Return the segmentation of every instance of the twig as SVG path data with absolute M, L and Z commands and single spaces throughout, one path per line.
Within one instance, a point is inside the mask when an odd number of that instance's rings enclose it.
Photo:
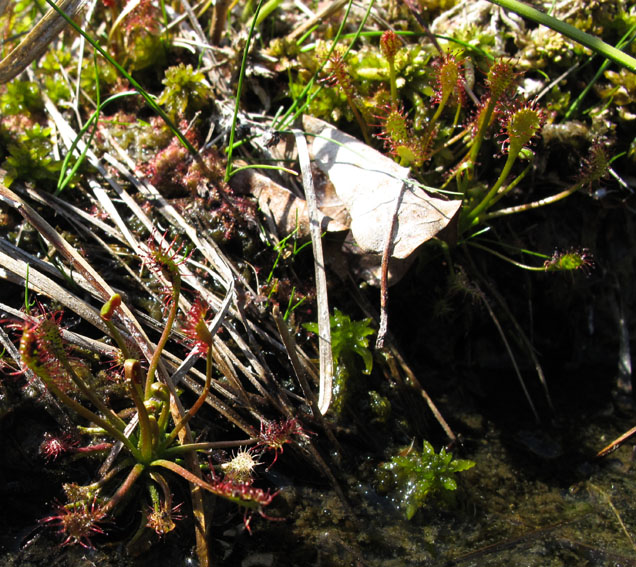
M 306 32 L 314 26 L 322 22 L 333 14 L 340 10 L 347 2 L 349 0 L 336 0 L 326 6 L 313 17 L 309 19 L 286 36 L 286 41 L 294 42 Z
M 408 378 L 408 384 L 418 391 L 424 400 L 440 426 L 444 431 L 451 443 L 456 443 L 457 437 L 443 416 L 430 396 L 421 384 L 413 371 L 403 358 L 399 350 L 393 345 L 391 345 L 391 353 L 395 358 Z
M 402 183 L 398 194 L 396 198 L 389 225 L 383 250 L 381 268 L 381 277 L 380 281 L 381 285 L 380 308 L 380 323 L 377 335 L 375 347 L 378 351 L 384 349 L 384 343 L 388 328 L 388 313 L 387 309 L 388 299 L 388 274 L 389 264 L 393 247 L 393 240 L 395 236 L 398 215 L 406 184 Z
M 617 449 L 627 440 L 636 434 L 636 426 L 630 429 L 624 433 L 601 450 L 594 456 L 597 458 L 604 457 L 611 453 Z
M 10 81 L 23 71 L 33 61 L 42 55 L 49 45 L 64 28 L 67 22 L 51 7 L 45 15 L 26 36 L 5 58 L 0 61 L 0 84 Z M 61 0 L 57 6 L 61 10 L 72 17 L 79 11 L 84 3 L 84 0 Z
M 544 391 L 548 406 L 552 412 L 556 411 L 552 401 L 547 382 L 543 369 L 535 352 L 531 341 L 517 320 L 511 312 L 506 302 L 499 292 L 482 276 L 476 268 L 472 259 L 469 254 L 469 259 L 473 265 L 473 268 L 478 278 L 488 289 L 489 294 L 493 296 L 510 320 L 515 328 L 516 332 L 516 337 L 525 347 L 535 367 L 535 371 Z M 527 391 L 520 374 L 517 375 L 521 381 L 523 389 Z M 530 406 L 534 405 L 530 399 L 529 399 Z
M 542 422 L 524 380 L 513 352 L 501 325 L 486 297 L 480 293 L 480 298 L 498 332 L 510 359 L 520 384 L 537 423 Z
M 217 0 L 214 7 L 211 25 L 210 41 L 212 45 L 219 45 L 226 26 L 227 16 L 227 12 L 231 3 L 231 0 Z
M 614 505 L 612 501 L 610 496 L 603 490 L 599 487 L 595 485 L 590 482 L 587 486 L 589 492 L 597 492 L 607 504 L 615 516 L 622 530 L 630 544 L 633 550 L 636 551 L 636 543 L 629 532 L 620 514 Z

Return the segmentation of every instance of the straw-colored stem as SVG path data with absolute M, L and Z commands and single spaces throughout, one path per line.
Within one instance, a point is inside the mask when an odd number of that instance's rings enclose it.
M 576 192 L 581 188 L 581 184 L 579 183 L 557 194 L 532 202 L 491 212 L 484 216 L 484 220 L 486 220 L 512 214 L 533 210 L 544 206 L 552 204 L 566 198 Z
M 151 394 L 151 387 L 154 381 L 155 374 L 163 351 L 169 339 L 177 314 L 181 283 L 180 277 L 177 273 L 174 278 L 170 309 L 164 329 L 149 364 L 146 380 L 144 395 L 144 399 L 148 399 Z
M 212 348 L 210 344 L 208 348 L 206 363 L 206 379 L 204 387 L 195 403 L 189 409 L 186 413 L 175 426 L 175 427 L 167 437 L 165 445 L 170 445 L 174 440 L 182 429 L 199 410 L 205 402 L 211 386 L 212 362 Z

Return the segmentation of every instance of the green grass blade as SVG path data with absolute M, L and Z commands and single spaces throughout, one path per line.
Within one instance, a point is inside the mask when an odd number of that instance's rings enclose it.
M 247 58 L 251 44 L 252 39 L 258 20 L 260 11 L 263 4 L 264 0 L 259 0 L 258 4 L 254 13 L 248 36 L 244 50 L 241 65 L 238 81 L 234 111 L 230 134 L 229 142 L 227 150 L 227 162 L 225 176 L 225 181 L 228 181 L 232 174 L 232 157 L 234 146 L 234 141 L 236 126 L 240 104 L 240 100 L 246 68 Z
M 636 72 L 636 59 L 616 48 L 606 43 L 599 38 L 584 32 L 569 24 L 546 14 L 524 3 L 517 0 L 488 0 L 492 3 L 514 12 L 527 19 L 550 28 L 618 64 L 633 72 Z
M 47 4 L 57 11 L 67 22 L 73 29 L 88 41 L 91 46 L 114 67 L 122 76 L 126 78 L 135 90 L 143 97 L 146 102 L 162 119 L 181 143 L 188 151 L 194 155 L 198 155 L 197 151 L 181 132 L 164 110 L 158 105 L 153 96 L 148 93 L 105 49 L 101 47 L 97 41 L 90 36 L 74 21 L 51 0 L 46 0 Z

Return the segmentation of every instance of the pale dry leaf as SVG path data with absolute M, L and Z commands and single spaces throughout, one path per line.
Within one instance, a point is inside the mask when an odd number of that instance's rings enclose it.
M 303 188 L 307 199 L 307 205 L 310 222 L 310 233 L 314 258 L 316 294 L 316 308 L 318 319 L 319 351 L 319 383 L 318 410 L 323 416 L 328 411 L 332 396 L 334 369 L 328 299 L 328 289 L 320 225 L 320 215 L 317 204 L 308 145 L 304 133 L 297 129 L 291 129 L 296 141 L 299 163 L 302 175 Z
M 329 179 L 318 167 L 312 166 L 312 172 L 314 179 L 315 190 L 317 202 L 320 211 L 332 220 L 337 222 L 336 226 L 344 227 L 348 230 L 350 228 L 351 218 L 348 209 L 336 192 L 332 182 Z
M 411 255 L 418 247 L 441 231 L 450 221 L 460 208 L 461 201 L 449 201 L 432 197 L 424 191 L 408 183 L 410 171 L 357 139 L 318 119 L 307 116 L 302 119 L 305 132 L 313 136 L 311 153 L 316 165 L 329 177 L 338 196 L 349 210 L 352 236 L 363 253 L 381 254 L 386 244 L 386 239 L 397 199 L 401 199 L 398 211 L 395 235 L 393 240 L 392 257 L 403 259 Z

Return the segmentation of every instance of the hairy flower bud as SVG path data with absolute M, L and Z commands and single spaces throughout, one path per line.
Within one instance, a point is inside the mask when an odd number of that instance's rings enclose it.
M 207 353 L 213 342 L 213 338 L 208 327 L 205 317 L 207 313 L 207 308 L 198 298 L 193 304 L 187 315 L 186 321 L 183 327 L 183 331 L 186 336 L 193 341 L 198 351 L 202 353 Z
M 607 176 L 609 172 L 610 162 L 606 149 L 598 142 L 594 142 L 590 148 L 588 156 L 583 162 L 582 173 L 583 171 L 583 178 L 590 186 Z
M 579 249 L 573 248 L 566 252 L 555 251 L 551 259 L 547 260 L 544 265 L 546 271 L 576 271 L 580 270 L 587 274 L 594 266 L 593 258 L 589 250 L 585 248 Z
M 72 387 L 72 382 L 69 376 L 68 370 L 71 366 L 70 357 L 67 351 L 67 346 L 61 334 L 61 326 L 62 312 L 44 313 L 33 323 L 27 323 L 23 331 L 20 346 L 20 353 L 22 364 L 37 375 L 48 385 L 53 383 L 62 390 L 66 390 Z
M 389 61 L 393 61 L 401 46 L 400 40 L 396 33 L 392 30 L 386 30 L 382 35 L 380 41 L 380 48 L 384 57 Z

